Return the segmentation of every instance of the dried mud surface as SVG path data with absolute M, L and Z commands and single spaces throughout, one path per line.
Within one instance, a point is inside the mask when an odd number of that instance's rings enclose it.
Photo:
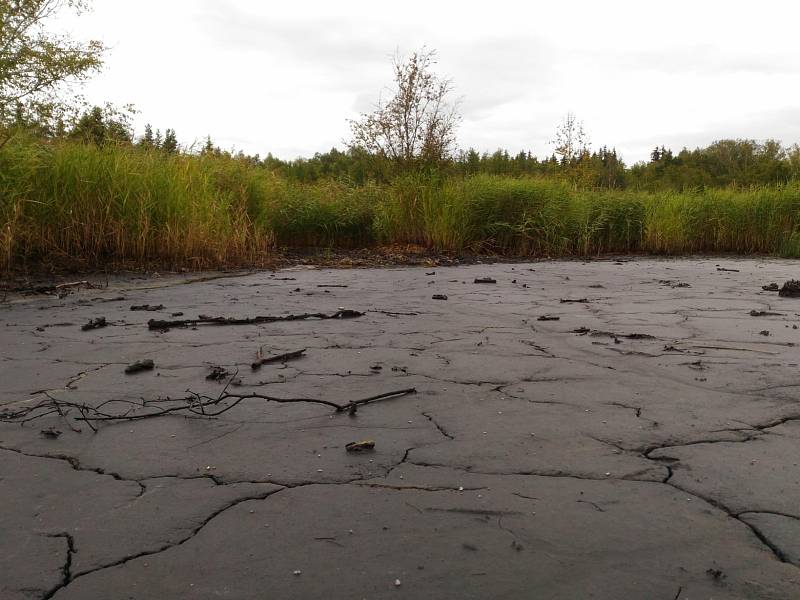
M 774 259 L 646 259 L 336 270 L 296 267 L 272 273 L 116 279 L 91 287 L 0 297 L 0 418 L 19 421 L 34 406 L 82 407 L 28 413 L 30 421 L 0 423 L 0 598 L 800 598 L 800 299 L 780 297 L 761 286 L 798 278 L 798 263 Z M 234 324 L 203 319 L 361 312 L 352 318 L 313 318 Z M 166 398 L 224 398 L 151 418 L 137 418 L 162 409 Z M 352 406 L 350 402 L 412 387 L 415 392 Z M 148 328 L 148 321 L 190 320 L 187 326 Z M 88 422 L 80 417 L 102 414 L 115 418 Z M 347 443 L 374 441 L 345 450 Z

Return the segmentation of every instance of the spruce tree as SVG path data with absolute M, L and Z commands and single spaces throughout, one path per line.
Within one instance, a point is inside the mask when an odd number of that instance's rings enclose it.
M 178 143 L 175 131 L 169 128 L 165 130 L 164 139 L 161 148 L 165 152 L 171 154 L 176 153 L 178 149 Z

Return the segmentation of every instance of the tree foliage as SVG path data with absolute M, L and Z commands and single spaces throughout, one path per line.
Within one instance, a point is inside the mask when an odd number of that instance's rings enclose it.
M 349 146 L 352 150 L 363 150 L 370 154 L 406 167 L 414 165 L 436 165 L 448 159 L 453 153 L 456 143 L 456 131 L 461 119 L 458 110 L 458 102 L 451 100 L 453 86 L 450 79 L 441 78 L 432 71 L 436 55 L 435 51 L 424 48 L 405 58 L 398 56 L 393 60 L 394 88 L 388 101 L 379 100 L 374 111 L 361 115 L 360 119 L 350 121 L 352 136 Z
M 40 122 L 49 114 L 58 112 L 58 92 L 65 85 L 83 80 L 101 67 L 104 48 L 99 41 L 78 42 L 65 34 L 55 34 L 47 31 L 47 25 L 64 9 L 70 9 L 79 13 L 87 9 L 87 0 L 0 0 L 0 125 L 6 125 L 17 120 L 20 110 L 36 116 Z
M 104 107 L 95 106 L 83 113 L 77 120 L 69 132 L 68 137 L 71 139 L 100 146 L 108 144 L 131 143 L 133 138 L 131 123 L 132 108 L 127 106 L 125 110 L 120 110 L 109 104 Z

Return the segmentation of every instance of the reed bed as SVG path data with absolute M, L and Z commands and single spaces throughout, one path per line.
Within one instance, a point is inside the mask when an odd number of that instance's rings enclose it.
M 332 180 L 306 184 L 277 176 L 262 166 L 225 156 L 172 155 L 125 146 L 100 147 L 67 142 L 47 144 L 22 140 L 0 148 L 0 270 L 69 263 L 85 268 L 126 265 L 200 268 L 267 263 L 275 248 L 299 246 L 350 248 L 393 243 L 417 243 L 442 252 L 494 253 L 511 256 L 586 256 L 607 253 L 725 253 L 800 256 L 800 184 L 767 187 L 676 192 L 659 192 L 579 190 L 554 180 L 481 175 L 462 178 L 399 177 L 389 184 L 354 185 Z

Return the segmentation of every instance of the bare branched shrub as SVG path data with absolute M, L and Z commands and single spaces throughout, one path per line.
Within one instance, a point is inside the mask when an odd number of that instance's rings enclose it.
M 393 61 L 394 82 L 395 86 L 389 101 L 379 100 L 373 112 L 362 114 L 358 120 L 350 120 L 352 138 L 349 147 L 365 150 L 371 154 L 404 165 L 440 163 L 451 156 L 456 147 L 456 131 L 461 119 L 458 110 L 459 101 L 450 99 L 453 91 L 452 80 L 438 77 L 432 70 L 436 55 L 435 51 L 424 48 L 406 57 L 396 56 Z

